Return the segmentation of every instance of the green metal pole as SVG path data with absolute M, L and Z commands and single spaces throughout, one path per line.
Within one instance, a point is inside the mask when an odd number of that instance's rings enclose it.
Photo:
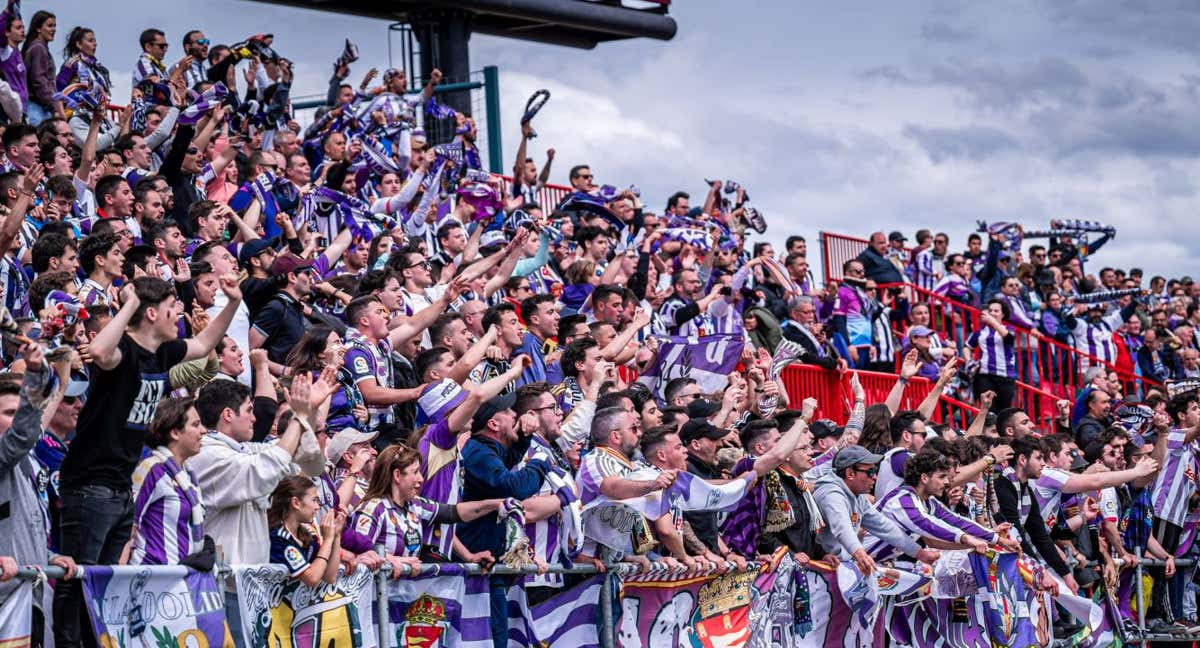
M 496 66 L 487 66 L 483 68 L 484 80 L 485 102 L 487 125 L 488 147 L 488 165 L 491 173 L 502 173 L 503 162 L 501 136 L 501 126 L 498 69 Z

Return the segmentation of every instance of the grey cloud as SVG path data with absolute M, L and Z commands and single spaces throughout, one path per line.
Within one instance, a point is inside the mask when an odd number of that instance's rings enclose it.
M 959 128 L 932 128 L 909 125 L 903 129 L 904 135 L 914 140 L 922 147 L 933 162 L 940 163 L 948 160 L 961 159 L 980 161 L 1006 150 L 1015 149 L 1018 145 L 1018 140 L 1000 129 L 983 126 L 974 126 Z
M 988 60 L 958 60 L 933 66 L 930 71 L 930 81 L 935 84 L 961 87 L 972 96 L 979 106 L 986 109 L 1007 110 L 1049 101 L 1066 105 L 1080 106 L 1089 81 L 1079 67 L 1061 58 L 1044 58 L 1033 63 L 1013 68 Z
M 1100 34 L 1123 41 L 1191 52 L 1200 52 L 1200 4 L 1191 0 L 1041 0 L 1041 4 L 1052 21 L 1063 27 L 1085 34 L 1093 35 Z
M 974 35 L 973 31 L 967 28 L 957 27 L 943 21 L 932 21 L 923 23 L 921 29 L 921 34 L 924 39 L 930 41 L 948 43 L 957 43 L 972 39 Z

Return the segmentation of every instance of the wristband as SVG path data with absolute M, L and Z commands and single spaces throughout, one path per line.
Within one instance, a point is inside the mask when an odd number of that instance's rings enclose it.
M 996 459 L 993 455 L 987 454 L 989 455 L 985 455 L 984 459 L 986 466 L 991 467 L 996 463 Z

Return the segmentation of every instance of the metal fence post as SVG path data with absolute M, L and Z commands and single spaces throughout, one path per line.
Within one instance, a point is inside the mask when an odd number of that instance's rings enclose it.
M 1142 560 L 1143 552 L 1140 547 L 1135 547 L 1134 555 L 1138 557 L 1135 570 L 1135 594 L 1137 598 L 1138 610 L 1138 626 L 1140 637 L 1140 642 L 1143 648 L 1147 646 L 1145 618 L 1145 611 L 1146 603 L 1144 598 L 1142 577 L 1143 573 Z
M 600 644 L 602 648 L 615 648 L 612 600 L 613 596 L 613 579 L 617 577 L 611 570 L 605 575 L 601 585 L 600 599 Z
M 392 633 L 389 615 L 388 594 L 388 580 L 390 576 L 391 564 L 386 562 L 377 570 L 375 577 L 375 594 L 376 630 L 380 648 L 390 648 L 392 644 Z M 377 553 L 382 556 L 387 555 L 384 546 L 380 545 L 375 548 Z
M 488 166 L 491 173 L 503 173 L 503 157 L 502 146 L 498 66 L 485 66 L 483 70 L 485 98 L 485 108 L 487 124 Z

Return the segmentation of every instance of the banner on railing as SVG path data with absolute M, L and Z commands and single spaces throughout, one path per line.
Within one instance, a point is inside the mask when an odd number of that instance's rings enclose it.
M 224 597 L 212 573 L 196 572 L 185 567 L 87 566 L 83 578 L 84 594 L 95 635 L 102 646 L 191 646 L 202 648 L 225 646 L 229 631 L 225 623 Z
M 321 582 L 315 587 L 308 587 L 295 578 L 290 578 L 282 565 L 234 566 L 242 628 L 246 646 L 270 646 L 284 648 L 317 648 L 327 646 L 378 646 L 373 618 L 374 574 L 361 564 L 354 572 L 344 572 L 332 583 Z
M 21 582 L 11 593 L 0 608 L 0 647 L 19 647 L 31 645 L 32 612 L 33 604 L 33 582 Z
M 443 565 L 436 573 L 391 581 L 388 593 L 388 611 L 391 633 L 387 646 L 420 646 L 424 648 L 491 648 L 493 644 L 490 622 L 490 593 L 493 578 L 500 578 L 496 586 L 503 591 L 507 601 L 509 645 L 538 646 L 545 648 L 598 648 L 599 599 L 602 576 L 595 576 L 532 608 L 528 606 L 523 588 L 511 586 L 513 577 L 490 577 L 486 575 L 466 574 L 458 564 Z
M 631 576 L 622 584 L 621 607 L 617 630 L 617 645 L 626 648 L 663 645 L 702 648 L 733 645 L 756 647 L 834 648 L 875 644 L 873 635 L 880 597 L 904 596 L 927 586 L 929 578 L 892 569 L 880 569 L 873 579 L 859 579 L 854 587 L 840 588 L 839 581 L 854 582 L 853 572 L 843 565 L 849 580 L 840 577 L 831 569 L 800 568 L 789 553 L 782 551 L 759 571 L 700 576 Z

